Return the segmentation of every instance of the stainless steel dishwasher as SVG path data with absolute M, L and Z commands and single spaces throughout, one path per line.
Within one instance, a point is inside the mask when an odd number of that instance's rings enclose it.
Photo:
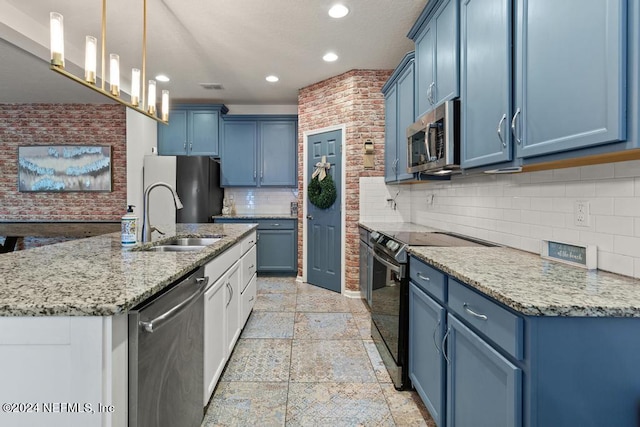
M 204 268 L 199 268 L 180 279 L 160 294 L 153 297 L 130 310 L 128 319 L 129 331 L 129 426 L 146 427 L 178 426 L 183 427 L 200 426 L 203 418 L 202 394 L 203 384 L 203 353 L 204 291 L 208 280 L 204 275 Z

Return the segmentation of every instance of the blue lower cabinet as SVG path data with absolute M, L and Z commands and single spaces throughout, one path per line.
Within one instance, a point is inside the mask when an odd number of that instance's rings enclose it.
M 447 356 L 449 361 L 447 371 L 448 386 L 447 407 L 447 426 L 452 427 L 481 426 L 502 427 L 520 427 L 522 423 L 522 370 L 510 362 L 485 341 L 449 313 L 448 322 Z
M 294 230 L 262 230 L 258 229 L 258 236 L 257 260 L 258 264 L 257 269 L 260 272 L 289 272 L 296 271 L 297 267 L 296 263 L 297 259 L 296 248 L 297 237 Z
M 257 273 L 282 273 L 293 274 L 297 273 L 297 227 L 296 220 L 292 219 L 266 219 L 232 218 L 228 217 L 224 218 L 215 217 L 213 223 L 257 223 Z
M 441 352 L 446 318 L 445 309 L 414 284 L 410 282 L 409 295 L 409 376 L 417 392 L 425 404 L 432 417 L 438 426 L 444 426 L 445 404 L 445 360 Z

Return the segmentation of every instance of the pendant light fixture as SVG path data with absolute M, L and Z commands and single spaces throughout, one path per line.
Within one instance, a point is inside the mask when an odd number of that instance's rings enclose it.
M 64 47 L 64 35 L 63 16 L 58 12 L 50 12 L 50 38 L 51 48 L 50 69 L 95 91 L 100 93 L 121 104 L 164 124 L 168 124 L 169 112 L 169 90 L 162 90 L 162 110 L 161 117 L 156 116 L 156 80 L 149 80 L 148 93 L 146 98 L 144 85 L 141 92 L 141 82 L 145 82 L 146 64 L 147 0 L 143 0 L 143 22 L 142 71 L 136 68 L 132 68 L 131 79 L 130 103 L 120 98 L 120 59 L 118 54 L 113 53 L 109 55 L 109 90 L 105 90 L 106 70 L 106 0 L 102 0 L 101 51 L 101 87 L 96 86 L 97 62 L 97 39 L 92 36 L 86 36 L 85 43 L 85 64 L 84 79 L 78 77 L 65 70 Z M 146 106 L 143 104 L 146 99 Z

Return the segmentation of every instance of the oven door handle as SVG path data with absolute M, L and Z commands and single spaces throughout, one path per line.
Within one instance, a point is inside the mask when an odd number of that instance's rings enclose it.
M 399 275 L 403 274 L 402 273 L 402 269 L 401 266 L 393 264 L 383 258 L 382 258 L 373 251 L 373 256 L 375 260 L 376 260 L 392 271 Z

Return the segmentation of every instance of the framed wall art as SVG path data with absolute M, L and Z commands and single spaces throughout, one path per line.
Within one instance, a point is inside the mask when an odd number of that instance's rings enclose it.
M 45 146 L 18 146 L 18 188 L 20 192 L 63 192 L 112 191 L 112 175 L 111 146 L 50 145 Z

